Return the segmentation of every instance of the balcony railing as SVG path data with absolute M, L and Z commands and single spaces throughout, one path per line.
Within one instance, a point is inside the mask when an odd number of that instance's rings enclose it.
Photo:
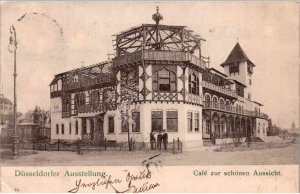
M 268 119 L 268 115 L 263 113 L 253 112 L 255 111 L 243 110 L 239 110 L 237 107 L 229 105 L 217 103 L 218 102 L 208 101 L 204 101 L 204 109 L 211 109 L 215 110 L 222 111 L 230 113 L 241 114 L 246 116 L 257 117 Z
M 165 51 L 149 50 L 145 50 L 143 51 L 139 51 L 116 57 L 113 59 L 113 63 L 115 66 L 132 63 L 135 62 L 142 60 L 142 58 L 145 60 L 153 60 L 172 61 L 188 61 L 204 69 L 208 68 L 207 67 L 207 62 L 192 54 L 184 52 L 174 51 Z
M 238 109 L 234 106 L 223 104 L 221 104 L 216 102 L 210 101 L 204 101 L 204 109 L 210 109 L 219 110 L 231 113 L 237 113 L 242 114 L 242 113 L 238 111 Z
M 214 132 L 214 134 L 213 134 L 216 139 L 221 139 L 232 138 L 236 138 L 241 137 L 239 138 L 247 137 L 247 135 L 245 131 L 233 132 L 222 132 L 216 131 L 218 132 Z
M 115 81 L 115 79 L 114 75 L 110 74 L 104 74 L 97 77 L 88 79 L 89 78 L 82 78 L 75 82 L 68 83 L 64 85 L 64 90 L 70 90 L 74 89 L 83 88 L 95 85 L 109 83 Z
M 227 94 L 225 95 L 231 96 L 235 98 L 237 98 L 237 94 L 236 91 L 231 90 L 220 86 L 218 86 L 209 82 L 203 80 L 203 87 L 216 91 L 220 93 Z

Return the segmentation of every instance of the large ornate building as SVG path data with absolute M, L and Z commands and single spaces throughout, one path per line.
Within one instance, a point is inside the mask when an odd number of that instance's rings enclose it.
M 149 142 L 149 135 L 151 131 L 167 130 L 170 139 L 179 138 L 183 141 L 185 146 L 193 146 L 202 145 L 205 139 L 216 138 L 217 143 L 231 142 L 235 137 L 257 137 L 266 136 L 268 125 L 268 116 L 260 112 L 262 104 L 252 100 L 252 76 L 255 65 L 247 56 L 238 42 L 222 65 L 225 73 L 209 67 L 209 58 L 202 56 L 201 47 L 202 38 L 184 26 L 159 25 L 162 16 L 158 12 L 153 15 L 154 24 L 143 24 L 117 34 L 114 41 L 115 57 L 110 61 L 76 69 L 56 75 L 50 85 L 51 107 L 51 138 L 73 140 L 80 138 L 88 138 L 92 140 L 101 140 L 105 138 L 119 142 L 127 142 L 128 130 L 136 142 Z M 131 102 L 130 123 L 126 125 L 120 116 L 119 105 L 126 101 Z

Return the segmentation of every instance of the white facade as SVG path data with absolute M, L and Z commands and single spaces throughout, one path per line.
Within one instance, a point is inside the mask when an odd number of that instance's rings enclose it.
M 132 115 L 128 125 L 130 137 L 136 142 L 150 142 L 150 132 L 165 130 L 168 134 L 169 142 L 178 139 L 187 147 L 203 145 L 204 139 L 216 138 L 216 143 L 231 143 L 236 135 L 241 136 L 242 141 L 251 136 L 258 137 L 267 136 L 268 120 L 267 116 L 261 113 L 262 104 L 252 100 L 252 76 L 254 64 L 249 60 L 238 43 L 223 64 L 225 74 L 203 65 L 204 61 L 189 53 L 156 50 L 146 51 L 138 51 L 118 56 L 113 61 L 113 70 L 109 71 L 112 66 L 110 62 L 101 63 L 56 75 L 55 79 L 50 83 L 51 101 L 51 139 L 75 140 L 85 138 L 86 134 L 93 140 L 105 140 L 120 142 L 128 142 L 128 133 L 123 124 L 118 106 L 130 97 Z M 240 53 L 236 56 L 243 58 L 236 58 L 235 52 Z M 131 91 L 129 97 L 127 91 Z

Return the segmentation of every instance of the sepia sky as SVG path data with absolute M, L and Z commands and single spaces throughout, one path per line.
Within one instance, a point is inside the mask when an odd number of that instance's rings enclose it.
M 176 2 L 172 3 L 156 3 L 148 2 L 142 3 L 114 2 L 72 3 L 55 2 L 51 3 L 2 3 L 1 10 L 1 64 L 2 68 L 1 77 L 4 89 L 4 94 L 12 100 L 13 96 L 13 55 L 8 51 L 9 27 L 13 23 L 17 31 L 18 46 L 17 53 L 17 65 L 18 71 L 17 84 L 18 110 L 23 113 L 37 105 L 45 109 L 50 109 L 49 85 L 55 74 L 85 65 L 89 65 L 106 60 L 108 53 L 113 53 L 112 40 L 112 35 L 143 23 L 153 23 L 152 16 L 158 5 L 164 18 L 161 24 L 172 25 L 184 25 L 207 40 L 203 45 L 203 54 L 211 57 L 211 66 L 223 71 L 220 65 L 227 57 L 238 40 L 240 44 L 248 56 L 255 65 L 253 77 L 253 86 L 252 99 L 264 104 L 263 111 L 272 117 L 273 122 L 283 127 L 290 128 L 293 121 L 299 126 L 299 25 L 298 5 L 292 2 L 270 2 L 266 3 L 236 2 L 227 3 L 223 2 L 183 3 Z M 25 14 L 21 21 L 16 21 Z

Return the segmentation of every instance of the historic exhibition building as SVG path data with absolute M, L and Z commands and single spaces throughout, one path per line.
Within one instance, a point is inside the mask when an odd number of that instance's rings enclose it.
M 223 73 L 209 66 L 209 58 L 202 55 L 201 50 L 201 43 L 205 40 L 184 26 L 163 25 L 159 23 L 163 16 L 158 11 L 153 16 L 154 24 L 144 24 L 119 33 L 115 37 L 114 43 L 115 57 L 111 60 L 61 73 L 56 75 L 50 85 L 51 109 L 51 139 L 77 140 L 78 138 L 99 141 L 105 139 L 120 142 L 126 142 L 128 137 L 128 130 L 133 139 L 137 142 L 149 142 L 151 131 L 166 130 L 170 139 L 179 138 L 186 147 L 203 145 L 204 141 L 214 138 L 216 143 L 229 143 L 238 137 L 243 141 L 248 137 L 262 137 L 267 135 L 269 117 L 261 112 L 262 104 L 252 99 L 252 76 L 255 65 L 246 55 L 239 43 L 236 44 L 227 58 L 221 65 L 225 69 Z M 122 116 L 124 105 L 129 102 L 131 104 L 129 118 Z

